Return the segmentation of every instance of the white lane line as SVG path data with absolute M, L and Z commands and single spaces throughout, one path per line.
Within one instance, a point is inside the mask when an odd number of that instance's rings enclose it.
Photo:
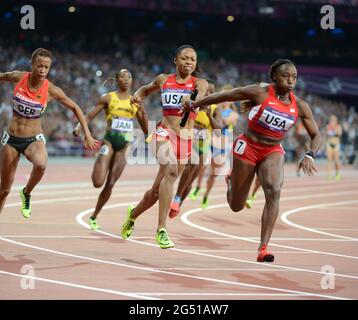
M 264 268 L 266 267 L 260 268 L 208 268 L 190 267 L 164 267 L 160 268 L 156 268 L 159 270 L 190 270 L 209 271 L 216 271 L 214 272 L 221 271 L 249 271 L 247 272 L 257 271 L 268 272 L 266 271 L 285 272 L 296 272 L 296 270 L 276 269 Z
M 49 196 L 70 194 L 70 195 L 87 193 L 96 195 L 98 197 L 101 190 L 102 189 L 96 189 L 92 187 L 84 190 L 66 190 L 58 189 L 62 191 L 51 190 L 53 191 L 35 191 L 32 195 L 34 196 L 32 197 L 44 196 L 49 195 Z M 147 187 L 147 186 L 143 185 L 143 188 L 139 188 L 139 186 L 123 187 L 122 188 L 118 187 L 113 188 L 113 192 L 121 192 L 121 190 L 123 190 L 128 191 L 132 189 L 136 191 L 143 189 L 142 193 L 139 193 L 141 195 L 146 191 Z M 19 193 L 12 193 L 7 197 L 19 197 Z M 130 195 L 134 192 L 130 193 L 127 192 L 126 195 Z M 122 196 L 123 197 L 122 193 L 116 196 Z M 134 193 L 138 196 L 138 192 Z
M 260 240 L 255 240 L 250 238 L 237 236 L 221 232 L 201 226 L 190 221 L 188 218 L 191 214 L 203 211 L 200 207 L 196 209 L 193 209 L 183 213 L 180 217 L 183 222 L 191 227 L 199 229 L 203 231 L 218 235 L 223 236 L 234 239 L 250 242 L 256 243 L 260 243 Z M 314 250 L 290 246 L 270 242 L 270 246 L 272 246 L 289 249 L 301 251 L 314 253 L 333 256 L 353 259 L 358 260 L 357 256 L 346 255 L 329 252 Z M 226 202 L 225 204 L 220 204 L 216 205 L 208 206 L 206 210 L 220 208 L 228 206 Z
M 191 249 L 191 251 L 200 252 L 216 252 L 221 253 L 219 252 L 226 253 L 257 253 L 257 250 L 222 250 L 218 249 L 214 250 L 208 250 L 194 249 L 196 250 Z M 312 254 L 312 252 L 306 252 L 288 251 L 275 251 L 275 253 L 280 254 Z
M 172 248 L 168 250 L 198 255 L 220 259 L 243 262 L 251 263 L 262 266 L 262 263 L 237 259 L 226 257 L 211 255 L 203 253 L 180 249 Z M 195 276 L 191 276 L 178 273 L 176 275 L 203 279 L 216 282 L 235 284 L 235 283 L 239 284 L 243 286 L 253 287 L 257 287 L 257 285 L 250 284 L 246 283 L 233 282 L 229 281 L 210 278 Z M 306 295 L 312 295 L 327 298 L 327 297 L 331 298 L 334 296 L 326 296 L 319 294 L 298 291 L 280 288 L 262 286 L 258 286 L 269 290 L 289 292 L 292 293 L 298 293 Z M 83 217 L 88 214 L 93 212 L 93 208 L 84 211 L 78 214 L 76 218 L 77 222 L 83 226 L 88 229 L 90 228 L 88 224 L 83 221 Z M 274 265 L 270 265 L 273 267 L 290 269 L 290 270 L 311 272 L 312 273 L 318 273 L 324 275 L 327 273 L 316 271 L 296 268 Z M 154 247 L 158 248 L 158 246 L 153 244 L 148 243 L 130 239 L 125 240 L 136 243 L 141 245 L 145 245 Z M 96 232 L 112 236 L 112 237 L 122 239 L 118 236 L 101 230 L 96 230 Z M 347 275 L 343 275 L 335 273 L 335 276 L 350 278 L 358 278 L 353 276 Z M 109 206 L 112 208 L 116 206 L 119 207 L 127 205 L 125 204 L 117 204 Z M 340 299 L 349 299 L 351 298 L 346 298 L 340 297 Z M 161 270 L 155 269 L 158 271 L 163 271 Z M 102 208 L 105 209 L 105 207 Z
M 255 297 L 253 296 L 283 297 L 291 297 L 304 296 L 301 294 L 280 294 L 260 293 L 219 293 L 221 292 L 215 293 L 204 293 L 200 292 L 196 293 L 190 292 L 185 293 L 181 292 L 175 293 L 176 292 L 171 293 L 167 293 L 163 292 L 164 293 L 135 293 L 138 294 L 145 294 L 149 296 L 251 296 Z
M 259 243 L 261 241 L 252 239 L 245 237 L 240 237 L 210 229 L 191 222 L 188 218 L 191 214 L 203 211 L 200 207 L 196 209 L 193 209 L 183 213 L 180 218 L 184 223 L 194 228 L 200 229 L 200 230 L 212 233 L 217 235 L 229 237 L 233 239 L 237 239 L 250 242 Z M 270 242 L 270 246 L 276 246 L 276 247 L 302 251 L 315 253 L 328 255 L 345 258 L 353 259 L 358 260 L 358 256 L 353 256 L 335 253 L 315 250 L 306 249 L 273 243 L 274 242 Z M 323 193 L 313 195 L 309 195 L 292 197 L 285 197 L 281 198 L 281 201 L 294 200 L 301 199 L 322 198 L 327 196 L 336 195 L 346 195 L 357 194 L 358 191 L 349 191 L 345 192 Z M 204 210 L 209 210 L 214 209 L 228 207 L 228 203 L 223 203 L 215 205 L 209 206 Z
M 37 239 L 35 238 L 42 239 L 44 238 L 49 239 L 91 239 L 100 239 L 103 237 L 99 236 L 66 236 L 60 235 L 56 236 L 56 235 L 43 236 L 39 235 L 35 236 L 27 235 L 0 235 L 1 237 L 8 238 L 30 238 Z
M 7 238 L 31 238 L 35 239 L 37 238 L 41 239 L 46 238 L 52 239 L 50 238 L 73 239 L 79 238 L 82 239 L 100 239 L 104 236 L 87 236 L 73 235 L 75 236 L 67 235 L 0 235 L 1 236 Z M 274 237 L 270 239 L 273 241 L 309 241 L 340 242 L 351 242 L 351 240 L 342 239 L 322 238 L 276 238 Z M 174 236 L 170 238 L 173 240 L 190 241 L 190 240 L 194 241 L 211 240 L 229 241 L 236 240 L 231 238 L 223 237 L 200 237 L 196 238 L 176 237 Z M 138 237 L 133 236 L 132 239 L 139 240 L 151 240 L 153 237 L 153 235 L 149 235 L 147 236 L 136 236 Z M 247 239 L 252 239 L 259 240 L 259 237 L 247 237 Z M 111 236 L 105 236 L 109 238 Z M 237 240 L 240 241 L 240 239 Z
M 32 199 L 31 204 L 36 204 L 54 203 L 58 202 L 77 201 L 81 200 L 83 201 L 87 200 L 96 199 L 98 198 L 98 195 L 93 195 L 95 196 L 91 196 L 71 197 L 55 198 L 39 200 L 33 200 Z M 116 195 L 112 195 L 111 198 L 123 198 L 121 197 L 127 198 L 131 196 L 135 197 L 143 195 L 143 192 L 139 193 L 128 193 Z M 6 204 L 4 207 L 6 208 L 19 206 L 20 202 L 20 200 L 18 203 L 14 203 Z
M 295 201 L 305 199 L 316 199 L 316 198 L 320 199 L 324 197 L 337 196 L 344 195 L 342 196 L 349 195 L 354 195 L 358 193 L 358 191 L 341 191 L 331 192 L 316 194 L 309 193 L 309 188 L 306 188 L 308 194 L 292 196 L 282 197 L 280 198 L 280 202 L 283 201 Z M 219 195 L 210 195 L 210 199 L 214 198 L 217 199 L 222 198 L 226 198 L 226 192 L 225 194 Z M 255 204 L 264 204 L 265 200 L 263 199 L 261 200 L 255 200 Z M 315 189 L 310 189 L 313 190 Z
M 328 228 L 312 227 L 313 229 L 318 230 L 331 230 L 346 231 L 358 231 L 358 228 Z M 342 209 L 341 207 L 340 210 Z
M 223 256 L 211 255 L 191 250 L 173 248 L 169 250 L 172 250 L 182 252 L 210 257 L 234 261 L 247 263 L 262 266 L 262 263 L 246 260 L 227 257 Z M 325 275 L 326 273 L 319 271 L 308 269 L 297 268 L 275 264 L 271 267 L 278 268 L 282 268 L 287 269 L 293 271 L 300 271 L 314 273 L 318 274 Z M 78 214 L 76 218 L 77 222 L 86 228 L 90 229 L 89 225 L 83 221 L 83 217 L 89 213 L 93 212 L 93 209 L 89 209 Z M 158 247 L 157 245 L 132 239 L 126 239 L 128 241 L 140 244 L 154 247 Z M 100 230 L 97 230 L 97 232 L 111 237 L 117 238 L 123 240 L 120 236 Z M 358 279 L 358 277 L 344 274 L 339 274 L 335 273 L 335 276 Z M 128 204 L 116 204 L 109 206 L 109 208 L 120 207 Z M 105 206 L 104 209 L 108 209 Z
M 69 182 L 65 183 L 42 183 L 37 186 L 36 185 L 36 190 L 47 190 L 62 189 L 66 189 L 71 188 L 69 189 L 82 188 L 89 188 L 94 189 L 93 185 L 92 183 L 84 182 Z M 154 182 L 153 181 L 152 179 L 148 180 L 134 179 L 130 179 L 132 180 L 119 180 L 116 185 L 117 187 L 121 187 L 121 186 L 125 187 L 129 186 L 146 185 L 150 185 Z M 17 191 L 21 190 L 24 186 L 24 184 L 17 184 L 12 187 L 12 190 L 16 190 Z
M 351 298 L 341 297 L 328 295 L 324 295 L 316 293 L 311 293 L 279 288 L 269 287 L 264 286 L 232 281 L 218 279 L 200 276 L 196 276 L 184 274 L 180 273 L 161 270 L 155 269 L 157 268 L 141 267 L 115 262 L 78 255 L 66 253 L 65 252 L 53 250 L 42 247 L 35 246 L 0 237 L 0 240 L 20 246 L 34 249 L 58 255 L 85 260 L 111 265 L 123 267 L 142 271 L 149 272 L 162 273 L 191 279 L 195 279 L 218 283 L 223 284 L 248 287 L 253 288 L 257 288 L 265 290 L 284 292 L 295 294 L 301 294 L 306 296 L 310 296 L 331 299 L 347 300 L 351 300 Z M 149 300 L 149 297 L 145 298 Z
M 108 293 L 117 295 L 124 296 L 141 299 L 153 300 L 157 300 L 159 299 L 149 297 L 144 294 L 130 293 L 101 288 L 83 285 L 67 282 L 54 280 L 52 279 L 44 278 L 23 274 L 13 273 L 1 270 L 0 269 L 0 274 L 18 277 L 20 278 L 24 278 L 33 279 L 37 281 L 45 282 L 49 283 L 54 284 L 82 289 L 93 291 Z
M 304 211 L 306 210 L 322 208 L 334 206 L 343 206 L 347 204 L 349 204 L 358 203 L 358 200 L 352 200 L 350 201 L 344 201 L 329 203 L 325 203 L 314 205 L 306 206 L 298 208 L 284 212 L 281 216 L 281 220 L 285 223 L 293 227 L 307 231 L 333 237 L 354 241 L 358 241 L 358 238 L 349 237 L 327 232 L 317 230 L 317 229 L 307 227 L 294 223 L 287 219 L 289 218 L 287 217 L 295 213 Z

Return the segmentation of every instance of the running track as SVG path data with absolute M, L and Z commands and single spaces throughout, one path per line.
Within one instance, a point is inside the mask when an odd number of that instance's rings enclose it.
M 87 220 L 94 207 L 100 190 L 92 187 L 90 181 L 93 160 L 50 160 L 44 179 L 33 193 L 32 201 L 33 215 L 28 221 L 21 217 L 19 210 L 18 189 L 25 184 L 31 165 L 21 161 L 17 174 L 15 184 L 0 218 L 0 299 L 206 299 L 358 299 L 358 172 L 349 167 L 343 168 L 341 182 L 333 182 L 325 180 L 325 166 L 319 166 L 319 173 L 314 177 L 296 177 L 293 165 L 285 166 L 286 176 L 282 194 L 280 214 L 269 249 L 275 253 L 275 262 L 271 264 L 262 264 L 255 261 L 260 231 L 260 218 L 263 205 L 263 195 L 261 191 L 252 209 L 246 209 L 240 213 L 232 213 L 226 203 L 224 177 L 219 177 L 211 196 L 209 208 L 204 211 L 199 208 L 199 202 L 186 201 L 182 209 L 182 215 L 173 220 L 168 218 L 167 226 L 176 248 L 167 250 L 160 250 L 154 240 L 157 218 L 157 205 L 138 219 L 132 239 L 124 241 L 119 237 L 128 204 L 137 203 L 153 179 L 156 171 L 156 166 L 128 166 L 114 190 L 111 198 L 98 220 L 102 228 L 98 233 L 88 229 Z M 335 271 L 333 288 L 323 289 L 321 285 L 327 277 L 325 266 Z M 24 290 L 21 285 L 25 283 L 34 283 L 34 289 Z M 28 273 L 29 268 L 35 272 Z

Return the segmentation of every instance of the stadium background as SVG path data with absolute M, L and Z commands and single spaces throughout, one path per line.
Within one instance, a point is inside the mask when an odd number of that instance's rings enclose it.
M 299 76 L 296 94 L 305 98 L 311 106 L 322 131 L 331 114 L 336 114 L 343 127 L 342 146 L 342 162 L 352 164 L 358 151 L 358 56 L 355 43 L 358 35 L 358 1 L 265 1 L 175 0 L 165 1 L 157 0 L 135 1 L 124 0 L 84 1 L 26 1 L 35 8 L 35 30 L 22 30 L 20 24 L 20 7 L 26 3 L 14 1 L 0 1 L 0 71 L 29 70 L 31 52 L 38 47 L 46 47 L 56 56 L 48 78 L 59 86 L 87 112 L 104 92 L 115 89 L 115 82 L 102 87 L 104 80 L 123 68 L 130 69 L 134 78 L 133 90 L 150 81 L 160 72 L 174 72 L 173 57 L 175 48 L 182 44 L 192 44 L 197 48 L 202 76 L 215 80 L 218 89 L 225 85 L 239 86 L 261 81 L 269 81 L 269 65 L 279 57 L 293 59 L 298 65 Z M 43 118 L 43 128 L 48 140 L 48 149 L 50 156 L 75 155 L 85 156 L 80 140 L 73 138 L 71 133 L 75 122 L 73 114 L 55 102 L 51 102 Z M 0 129 L 5 130 L 12 115 L 11 93 L 11 84 L 0 83 Z M 323 30 L 320 25 L 322 6 L 328 3 L 334 6 L 336 15 L 335 30 Z M 158 120 L 161 115 L 159 95 L 155 95 L 144 104 L 150 120 Z M 284 142 L 287 152 L 287 161 L 294 160 L 297 143 L 292 129 Z M 96 139 L 102 139 L 106 123 L 102 114 L 91 123 L 90 127 Z M 244 128 L 247 115 L 242 115 L 235 131 L 239 134 Z

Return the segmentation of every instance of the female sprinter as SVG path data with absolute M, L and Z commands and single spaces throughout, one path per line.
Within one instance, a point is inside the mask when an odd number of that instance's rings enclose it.
M 13 82 L 15 85 L 13 96 L 13 116 L 9 126 L 8 131 L 4 131 L 1 142 L 3 146 L 0 161 L 1 173 L 0 196 L 0 212 L 2 211 L 7 196 L 10 192 L 21 153 L 34 165 L 29 179 L 25 187 L 19 191 L 22 204 L 21 213 L 25 218 L 29 218 L 31 214 L 31 192 L 42 178 L 45 171 L 48 156 L 45 145 L 45 139 L 42 133 L 41 116 L 43 115 L 47 105 L 53 99 L 58 101 L 73 112 L 78 119 L 85 133 L 84 146 L 92 150 L 96 147 L 97 141 L 93 139 L 90 133 L 83 114 L 80 108 L 75 102 L 65 95 L 62 89 L 54 85 L 46 78 L 49 72 L 53 58 L 51 52 L 43 48 L 39 48 L 32 53 L 31 60 L 32 69 L 31 72 L 16 71 L 3 73 L 0 73 L 0 81 L 6 81 Z
M 92 174 L 92 181 L 95 188 L 100 188 L 106 182 L 104 187 L 98 198 L 95 210 L 89 220 L 89 224 L 92 230 L 101 229 L 97 222 L 97 217 L 102 208 L 110 197 L 113 188 L 116 182 L 120 177 L 126 165 L 126 153 L 133 139 L 133 118 L 136 117 L 144 133 L 148 134 L 148 120 L 144 111 L 141 105 L 130 104 L 132 81 L 132 74 L 126 69 L 121 69 L 115 76 L 118 87 L 118 91 L 114 91 L 103 95 L 93 109 L 85 116 L 88 124 L 101 110 L 105 111 L 107 123 L 107 129 L 102 146 L 97 157 Z M 78 124 L 73 133 L 77 137 L 80 133 L 80 128 Z
M 194 127 L 193 148 L 194 152 L 190 160 L 190 163 L 187 164 L 181 175 L 176 194 L 170 205 L 169 217 L 173 218 L 179 214 L 181 205 L 191 189 L 193 181 L 196 179 L 209 160 L 210 148 L 212 137 L 212 133 L 213 129 L 221 129 L 222 125 L 221 118 L 221 109 L 215 105 L 211 105 L 200 111 L 197 113 L 194 123 Z M 209 85 L 207 95 L 211 94 L 215 92 L 215 83 L 211 80 L 207 79 Z
M 174 62 L 176 66 L 176 73 L 168 75 L 166 74 L 160 74 L 150 83 L 138 89 L 131 99 L 132 103 L 138 104 L 142 103 L 143 99 L 149 95 L 160 90 L 162 99 L 163 117 L 161 122 L 157 127 L 153 135 L 153 140 L 156 156 L 160 166 L 159 171 L 151 189 L 145 192 L 144 196 L 136 207 L 130 206 L 127 213 L 127 218 L 122 227 L 122 238 L 125 239 L 129 237 L 133 231 L 135 219 L 141 214 L 155 204 L 159 198 L 159 213 L 158 226 L 156 236 L 156 241 L 162 249 L 170 248 L 175 246 L 168 236 L 166 228 L 166 220 L 173 194 L 173 186 L 175 181 L 181 172 L 191 155 L 192 147 L 192 131 L 196 114 L 195 112 L 191 112 L 185 127 L 181 129 L 180 124 L 183 111 L 181 106 L 183 101 L 189 98 L 194 89 L 198 89 L 198 97 L 205 97 L 208 87 L 208 83 L 206 80 L 197 78 L 195 73 L 197 66 L 197 52 L 192 46 L 184 45 L 178 48 L 175 54 Z
M 297 71 L 296 66 L 292 61 L 285 59 L 278 59 L 271 67 L 270 76 L 273 83 L 265 87 L 257 85 L 235 88 L 231 90 L 213 94 L 196 101 L 184 101 L 183 106 L 185 111 L 202 106 L 225 101 L 235 101 L 247 99 L 254 101 L 254 106 L 250 111 L 248 119 L 248 127 L 244 134 L 240 135 L 233 144 L 233 165 L 231 173 L 227 178 L 228 187 L 227 200 L 232 210 L 238 212 L 244 208 L 251 184 L 256 172 L 260 180 L 265 196 L 265 204 L 262 216 L 261 239 L 258 251 L 257 262 L 274 262 L 274 255 L 266 250 L 279 212 L 280 193 L 283 181 L 284 150 L 280 144 L 286 132 L 300 117 L 311 139 L 310 150 L 299 164 L 299 170 L 303 169 L 304 174 L 313 175 L 316 170 L 313 163 L 315 155 L 321 145 L 321 136 L 309 105 L 302 99 L 294 95 L 293 91 L 297 80 Z

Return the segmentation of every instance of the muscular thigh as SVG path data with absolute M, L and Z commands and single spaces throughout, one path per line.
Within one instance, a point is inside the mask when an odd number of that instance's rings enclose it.
M 1 181 L 1 185 L 4 187 L 8 187 L 12 182 L 15 176 L 15 172 L 19 161 L 20 155 L 15 149 L 8 145 L 5 145 L 2 149 L 0 155 L 0 159 Z
M 128 152 L 129 147 L 127 147 L 123 149 L 114 153 L 113 157 L 113 161 L 112 161 L 109 173 L 109 176 L 111 179 L 118 180 L 122 173 L 126 164 L 126 156 Z
M 45 144 L 43 141 L 34 141 L 27 147 L 24 153 L 27 159 L 35 165 L 39 165 L 44 166 L 46 165 L 48 156 Z
M 106 141 L 105 141 L 102 146 L 95 161 L 94 168 L 93 167 L 92 177 L 95 177 L 101 179 L 99 180 L 105 179 L 106 176 L 109 170 L 110 165 L 112 160 L 112 157 L 114 152 L 112 147 L 110 143 Z
M 255 175 L 255 171 L 256 167 L 255 165 L 238 158 L 234 156 L 233 159 L 233 165 L 231 175 L 231 191 L 234 197 L 241 200 L 246 200 L 248 192 L 249 192 L 251 184 Z
M 258 166 L 257 170 L 260 181 L 263 188 L 274 187 L 279 188 L 283 185 L 284 173 L 283 167 L 284 163 L 284 155 L 278 152 L 275 152 L 268 155 Z

